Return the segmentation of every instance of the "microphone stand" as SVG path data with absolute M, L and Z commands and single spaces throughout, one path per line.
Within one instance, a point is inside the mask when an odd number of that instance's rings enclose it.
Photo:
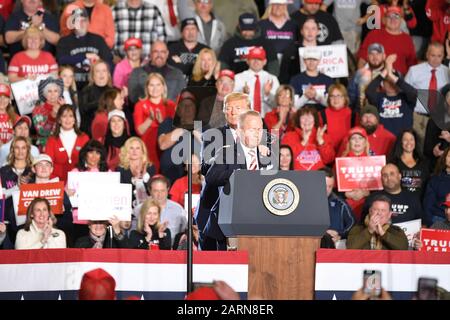
M 192 210 L 192 151 L 193 131 L 189 131 L 188 148 L 188 194 L 188 211 L 187 216 L 188 224 L 187 247 L 187 293 L 193 292 L 193 238 L 192 231 L 193 233 Z

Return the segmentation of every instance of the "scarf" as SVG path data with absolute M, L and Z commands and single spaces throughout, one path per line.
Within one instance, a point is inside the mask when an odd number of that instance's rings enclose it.
M 103 244 L 105 239 L 106 233 L 103 235 L 99 237 L 94 235 L 91 233 L 89 233 L 90 239 L 94 241 L 95 242 L 92 248 L 96 248 L 99 249 L 103 248 Z
M 370 249 L 373 250 L 382 250 L 383 248 L 381 238 L 378 234 L 374 233 L 371 235 L 370 244 Z M 364 223 L 367 228 L 369 224 L 370 217 L 371 216 L 367 215 L 364 220 Z M 386 223 L 388 224 L 384 224 L 382 228 L 384 228 L 383 229 L 385 233 L 390 226 L 390 223 Z

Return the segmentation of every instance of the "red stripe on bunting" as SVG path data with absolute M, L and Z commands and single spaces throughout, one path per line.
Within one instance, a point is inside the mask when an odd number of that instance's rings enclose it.
M 316 263 L 385 263 L 408 264 L 450 264 L 450 253 L 419 252 L 417 251 L 385 250 L 345 250 L 321 249 L 316 252 Z
M 0 264 L 19 264 L 42 263 L 88 262 L 125 263 L 185 264 L 187 260 L 187 255 L 186 251 L 157 251 L 126 249 L 38 249 L 34 250 L 0 250 Z M 208 252 L 196 251 L 193 259 L 195 264 L 248 264 L 248 253 L 245 251 L 223 251 L 219 252 L 209 251 Z

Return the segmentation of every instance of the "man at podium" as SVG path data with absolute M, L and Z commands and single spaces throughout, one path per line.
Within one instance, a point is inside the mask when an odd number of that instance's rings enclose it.
M 263 122 L 259 113 L 255 111 L 247 111 L 239 116 L 236 143 L 232 149 L 227 148 L 223 148 L 219 150 L 213 160 L 212 164 L 205 177 L 206 186 L 219 188 L 221 194 L 225 188 L 229 187 L 229 178 L 235 170 L 258 170 L 271 169 L 272 166 L 268 157 L 262 156 L 259 151 L 260 145 L 263 135 Z M 220 203 L 220 197 L 212 207 L 207 224 L 204 230 L 206 236 L 217 240 L 218 250 L 226 250 L 226 240 L 218 224 L 218 218 Z

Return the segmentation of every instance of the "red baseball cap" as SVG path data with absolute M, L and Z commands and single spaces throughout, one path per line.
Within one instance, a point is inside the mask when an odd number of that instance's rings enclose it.
M 221 300 L 213 288 L 207 287 L 201 287 L 187 295 L 185 300 Z
M 399 15 L 400 17 L 402 14 L 402 9 L 400 7 L 396 6 L 389 6 L 386 11 L 386 15 L 395 14 Z
M 220 78 L 224 76 L 228 77 L 233 80 L 234 80 L 235 76 L 235 74 L 232 70 L 226 69 L 220 71 L 218 79 L 219 78 Z
M 447 207 L 450 207 L 450 194 L 449 192 L 446 196 L 445 202 L 444 202 L 441 204 Z
M 142 43 L 141 39 L 135 38 L 130 38 L 126 40 L 124 44 L 124 48 L 125 52 L 127 50 L 131 47 L 142 48 Z
M 248 59 L 256 59 L 265 60 L 266 58 L 266 53 L 263 47 L 252 47 L 249 51 L 248 55 L 245 57 Z
M 315 4 L 321 4 L 322 2 L 322 0 L 304 0 L 304 3 Z
M 359 134 L 360 135 L 366 139 L 368 139 L 367 133 L 366 132 L 364 128 L 358 126 L 350 129 L 348 133 L 348 138 L 355 134 Z
M 101 268 L 97 268 L 84 274 L 81 283 L 79 293 L 79 300 L 115 300 L 116 297 L 115 293 L 115 289 L 116 283 L 113 277 L 107 272 Z
M 31 128 L 32 123 L 31 119 L 27 116 L 23 115 L 25 116 L 20 116 L 16 117 L 16 118 L 13 124 L 13 128 L 15 127 L 22 122 L 26 122 L 29 128 L 30 126 Z
M 11 91 L 9 85 L 2 83 L 0 83 L 0 95 L 4 95 L 8 97 L 12 96 L 11 95 Z

